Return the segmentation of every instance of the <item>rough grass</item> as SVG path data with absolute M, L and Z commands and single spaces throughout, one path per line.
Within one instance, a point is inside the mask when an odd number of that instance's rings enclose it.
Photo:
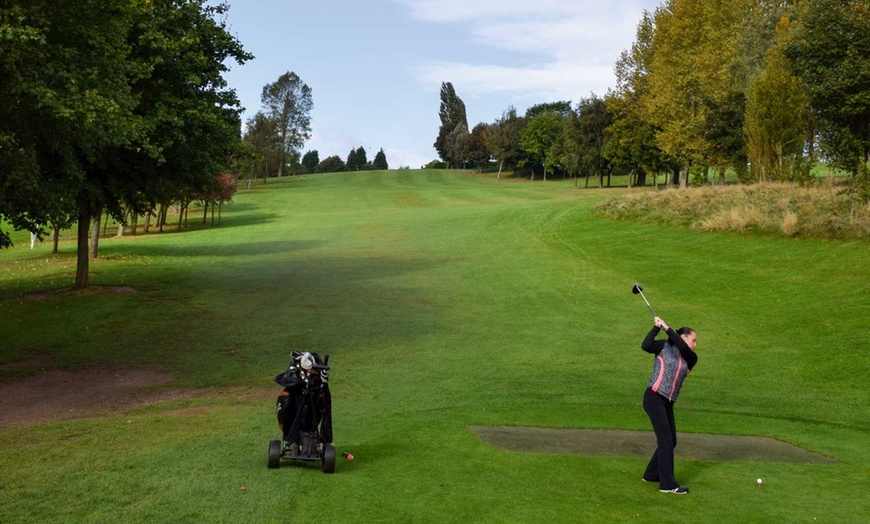
M 777 236 L 831 239 L 870 238 L 870 204 L 852 203 L 839 187 L 825 184 L 807 187 L 788 184 L 772 184 L 763 184 L 705 187 L 637 193 L 627 196 L 610 198 L 596 207 L 596 213 L 607 218 L 632 220 L 648 223 L 676 225 L 704 231 L 728 231 L 740 233 L 753 232 Z

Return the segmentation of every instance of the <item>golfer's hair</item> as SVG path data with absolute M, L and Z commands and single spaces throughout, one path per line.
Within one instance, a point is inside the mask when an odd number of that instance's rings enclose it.
M 689 335 L 695 333 L 695 332 L 692 328 L 683 326 L 685 327 L 678 328 L 677 333 L 680 335 Z

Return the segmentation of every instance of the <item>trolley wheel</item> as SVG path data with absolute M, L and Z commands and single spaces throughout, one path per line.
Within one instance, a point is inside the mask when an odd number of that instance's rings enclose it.
M 335 445 L 332 443 L 328 443 L 324 445 L 322 461 L 322 471 L 325 473 L 332 473 L 335 471 L 336 451 Z
M 281 442 L 278 440 L 271 440 L 269 444 L 268 462 L 267 464 L 269 469 L 275 469 L 279 468 L 280 464 L 281 450 Z

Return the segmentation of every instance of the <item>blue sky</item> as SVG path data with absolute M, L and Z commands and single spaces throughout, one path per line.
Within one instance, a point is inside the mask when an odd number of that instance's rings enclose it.
M 414 169 L 438 157 L 432 145 L 438 132 L 439 93 L 442 80 L 452 82 L 459 97 L 465 102 L 470 128 L 479 122 L 494 122 L 511 104 L 521 113 L 534 104 L 563 100 L 575 102 L 593 92 L 602 95 L 615 84 L 612 68 L 621 51 L 630 46 L 643 10 L 654 10 L 659 0 L 230 0 L 227 21 L 231 31 L 256 58 L 242 66 L 234 65 L 226 78 L 239 95 L 247 119 L 259 109 L 262 86 L 293 70 L 313 91 L 312 137 L 302 150 L 318 150 L 321 159 L 337 154 L 344 160 L 352 147 L 364 146 L 370 161 L 381 147 L 385 150 L 390 167 L 410 166 Z

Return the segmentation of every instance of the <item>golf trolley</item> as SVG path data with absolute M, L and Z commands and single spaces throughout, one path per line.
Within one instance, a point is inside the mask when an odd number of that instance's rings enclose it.
M 316 353 L 292 351 L 292 363 L 287 370 L 275 377 L 275 382 L 284 388 L 276 401 L 276 412 L 279 426 L 282 430 L 284 437 L 280 440 L 271 440 L 269 444 L 268 461 L 268 469 L 279 468 L 281 459 L 296 461 L 320 461 L 323 473 L 333 473 L 335 469 L 336 449 L 333 443 L 331 411 L 331 399 L 328 384 L 328 355 L 323 359 Z

